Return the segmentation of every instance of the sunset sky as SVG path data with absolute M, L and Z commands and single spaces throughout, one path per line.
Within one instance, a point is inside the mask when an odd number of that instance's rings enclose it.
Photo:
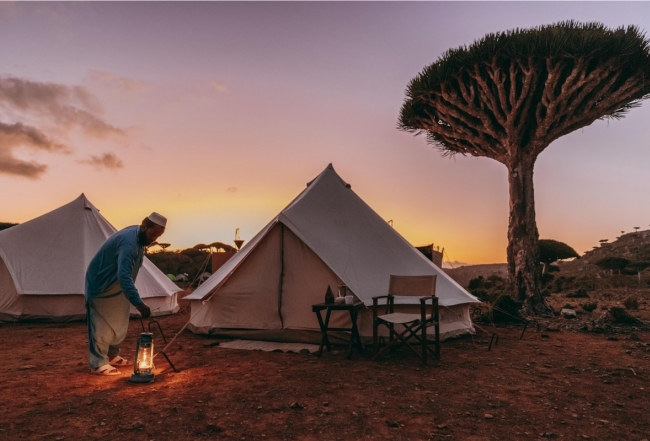
M 489 159 L 445 158 L 424 140 L 395 128 L 408 81 L 448 49 L 470 44 L 486 33 L 553 23 L 561 20 L 600 21 L 611 27 L 634 24 L 650 32 L 650 3 L 459 2 L 263 3 L 27 3 L 1 2 L 0 13 L 0 222 L 24 222 L 73 200 L 83 192 L 117 229 L 134 224 L 154 210 L 169 217 L 168 230 L 161 239 L 177 249 L 214 241 L 231 242 L 238 227 L 243 239 L 250 239 L 330 163 L 353 190 L 415 246 L 429 243 L 444 246 L 450 259 L 468 263 L 489 263 L 506 261 L 508 190 L 505 166 Z M 564 241 L 581 253 L 634 228 L 650 229 L 650 103 L 645 103 L 621 121 L 601 121 L 555 141 L 538 159 L 535 176 L 537 221 L 540 237 Z

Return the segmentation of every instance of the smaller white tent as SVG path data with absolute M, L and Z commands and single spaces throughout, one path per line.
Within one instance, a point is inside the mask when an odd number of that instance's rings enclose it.
M 100 247 L 116 230 L 82 194 L 75 200 L 39 217 L 0 232 L 0 320 L 11 321 L 30 319 L 57 321 L 79 320 L 85 318 L 84 294 L 86 269 Z M 181 290 L 145 257 L 143 265 L 139 272 L 136 284 L 142 298 L 152 308 L 152 315 L 170 314 L 178 310 L 177 292 Z M 132 307 L 132 314 L 138 312 Z
M 437 294 L 441 308 L 441 333 L 443 338 L 474 332 L 468 305 L 478 301 L 411 245 L 361 199 L 352 190 L 339 176 L 330 164 L 306 189 L 237 253 L 186 299 L 191 300 L 190 328 L 195 332 L 260 339 L 295 341 L 319 341 L 319 325 L 310 305 L 322 303 L 328 285 L 336 291 L 337 285 L 347 285 L 366 306 L 372 306 L 372 297 L 387 294 L 390 275 L 437 275 Z M 372 336 L 372 316 L 369 309 L 363 309 L 358 318 L 361 337 Z M 410 309 L 420 302 L 417 298 L 397 298 L 403 309 Z M 342 327 L 349 318 L 341 314 L 332 314 L 332 327 Z

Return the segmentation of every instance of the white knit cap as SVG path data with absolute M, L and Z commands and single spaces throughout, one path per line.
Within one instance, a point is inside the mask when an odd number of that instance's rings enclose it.
M 165 227 L 167 222 L 167 218 L 163 216 L 156 212 L 152 212 L 148 217 L 149 220 L 160 226 Z

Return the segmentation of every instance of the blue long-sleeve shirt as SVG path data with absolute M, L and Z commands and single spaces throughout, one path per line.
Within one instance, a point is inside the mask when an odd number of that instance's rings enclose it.
M 144 253 L 144 247 L 138 243 L 139 226 L 130 226 L 114 234 L 107 239 L 90 262 L 86 272 L 85 287 L 85 296 L 86 300 L 94 298 L 118 282 L 126 298 L 135 306 L 142 304 L 143 302 L 134 283 L 143 261 Z

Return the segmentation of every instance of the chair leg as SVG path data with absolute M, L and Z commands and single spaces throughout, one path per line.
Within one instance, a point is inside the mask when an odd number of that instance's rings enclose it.
M 400 333 L 395 332 L 395 338 L 391 340 L 388 344 L 372 357 L 373 360 L 377 359 L 379 356 L 390 350 L 391 351 L 400 345 L 404 344 L 410 350 L 417 356 L 422 359 L 421 354 L 412 347 L 408 342 L 408 338 L 415 337 L 418 341 L 420 338 L 416 333 L 420 330 L 416 327 L 418 323 L 411 324 L 413 325 L 404 324 L 404 331 Z M 410 335 L 405 338 L 408 333 Z
M 426 346 L 423 342 L 422 337 L 417 333 L 421 333 L 421 332 L 420 328 L 416 328 L 410 335 L 409 337 L 411 337 L 418 341 L 431 355 L 436 356 L 435 347 L 433 350 L 427 343 Z
M 378 324 L 377 319 L 373 320 L 373 354 L 375 354 L 379 351 L 378 342 Z
M 389 328 L 390 334 L 389 332 L 390 337 L 390 341 L 393 342 L 396 338 L 397 334 L 394 329 L 394 324 L 390 323 L 388 326 Z M 392 352 L 395 349 L 391 349 Z M 392 344 L 391 345 L 392 347 Z
M 427 365 L 427 351 L 428 347 L 427 336 L 426 329 L 427 331 L 427 324 L 424 320 L 421 326 L 422 330 L 422 360 L 424 365 Z
M 434 327 L 435 331 L 435 348 L 436 358 L 440 360 L 440 333 L 438 321 L 437 320 Z

